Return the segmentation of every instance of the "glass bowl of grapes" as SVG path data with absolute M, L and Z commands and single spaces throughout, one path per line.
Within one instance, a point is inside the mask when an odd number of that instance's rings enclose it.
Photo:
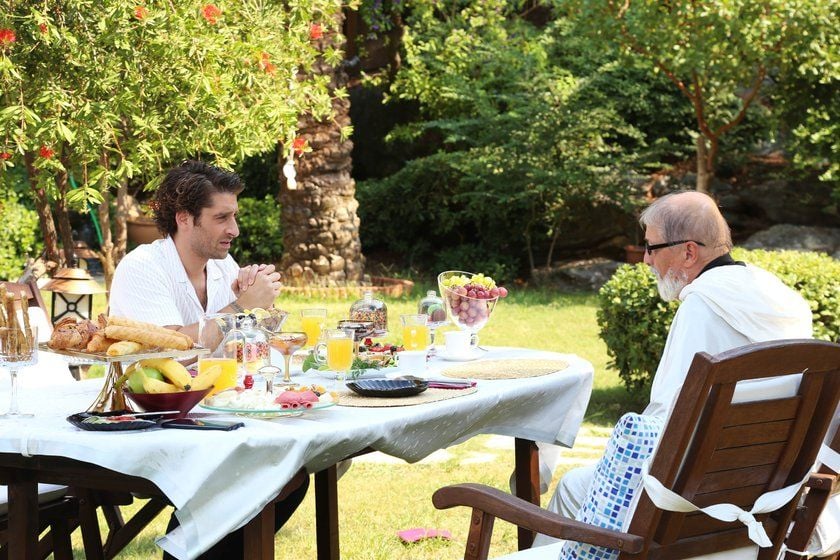
M 487 323 L 499 299 L 506 297 L 508 292 L 506 288 L 498 286 L 492 278 L 483 274 L 454 270 L 442 272 L 438 276 L 438 282 L 439 288 L 449 320 L 459 328 L 472 334 L 472 346 L 477 346 L 478 342 L 477 334 Z

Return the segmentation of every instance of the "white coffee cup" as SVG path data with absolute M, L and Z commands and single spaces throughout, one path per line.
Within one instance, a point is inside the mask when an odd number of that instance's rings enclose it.
M 453 358 L 459 358 L 468 357 L 471 353 L 471 335 L 468 331 L 458 330 L 456 331 L 449 331 L 444 333 L 445 347 L 446 355 Z
M 426 367 L 427 352 L 424 350 L 406 351 L 397 352 L 399 370 L 401 375 L 406 374 L 411 374 L 416 375 L 421 374 L 425 371 Z

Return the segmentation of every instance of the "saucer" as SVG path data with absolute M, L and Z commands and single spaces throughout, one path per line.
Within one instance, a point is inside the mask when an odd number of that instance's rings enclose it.
M 471 361 L 481 358 L 485 352 L 477 349 L 471 349 L 468 353 L 455 355 L 450 355 L 444 350 L 438 350 L 436 356 L 446 361 L 464 362 Z

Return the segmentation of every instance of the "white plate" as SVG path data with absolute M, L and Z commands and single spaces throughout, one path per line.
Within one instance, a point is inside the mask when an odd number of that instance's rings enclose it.
M 481 358 L 486 352 L 477 349 L 473 349 L 470 353 L 463 355 L 450 356 L 443 350 L 437 350 L 436 356 L 446 361 L 452 361 L 461 362 L 472 361 Z
M 202 403 L 198 406 L 207 410 L 229 413 L 245 416 L 260 418 L 267 418 L 290 417 L 299 416 L 308 412 L 331 407 L 337 404 L 333 401 L 315 402 L 311 408 L 297 408 L 293 409 L 271 408 L 257 409 L 214 406 Z

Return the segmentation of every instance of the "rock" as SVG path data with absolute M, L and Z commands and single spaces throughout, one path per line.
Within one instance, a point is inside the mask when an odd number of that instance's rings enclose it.
M 830 254 L 837 258 L 840 253 L 840 228 L 816 227 L 786 224 L 778 224 L 751 236 L 741 245 L 745 248 L 752 249 L 785 249 L 803 251 L 816 251 Z
M 534 283 L 540 286 L 569 287 L 576 287 L 598 291 L 623 263 L 604 258 L 594 258 L 571 261 L 558 266 L 537 269 L 533 276 Z

